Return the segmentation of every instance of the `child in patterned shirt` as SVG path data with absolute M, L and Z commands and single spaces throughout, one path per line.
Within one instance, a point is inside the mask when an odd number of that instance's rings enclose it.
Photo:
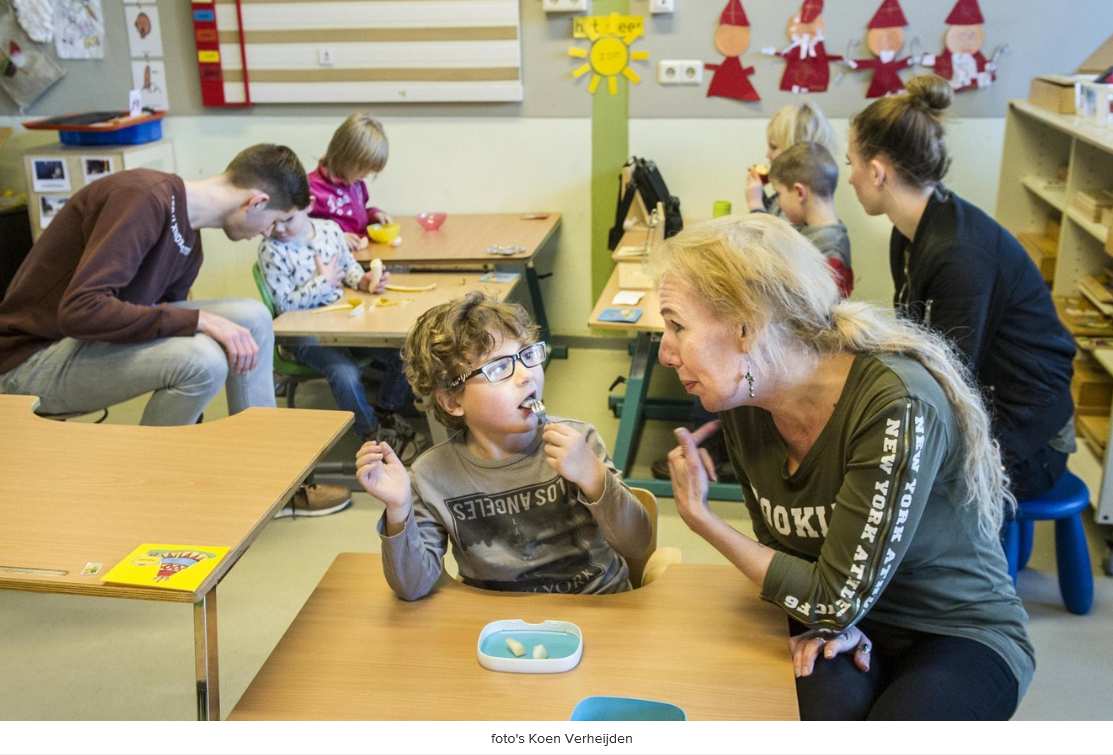
M 389 145 L 381 123 L 365 113 L 355 113 L 347 118 L 332 136 L 326 153 L 315 170 L 308 174 L 309 185 L 314 204 L 310 211 L 311 217 L 333 220 L 340 226 L 349 249 L 353 251 L 364 248 L 368 245 L 366 230 L 370 223 L 389 223 L 392 219 L 381 209 L 368 206 L 369 194 L 365 181 L 368 177 L 376 175 L 385 168 L 389 152 Z
M 311 218 L 307 208 L 295 214 L 289 222 L 277 224 L 269 238 L 265 238 L 258 249 L 258 261 L 278 312 L 310 309 L 334 303 L 342 297 L 344 285 L 358 290 L 381 293 L 390 274 L 383 272 L 379 281 L 375 281 L 376 272 L 365 272 L 352 256 L 340 227 L 332 221 Z M 375 439 L 398 443 L 404 448 L 414 439 L 414 429 L 396 414 L 410 401 L 411 391 L 403 372 L 398 349 L 385 348 L 352 348 L 319 346 L 310 338 L 297 340 L 290 351 L 298 361 L 321 372 L 328 381 L 339 408 L 354 412 L 356 431 L 366 440 Z M 373 360 L 383 369 L 376 409 L 368 400 L 361 379 L 363 366 Z

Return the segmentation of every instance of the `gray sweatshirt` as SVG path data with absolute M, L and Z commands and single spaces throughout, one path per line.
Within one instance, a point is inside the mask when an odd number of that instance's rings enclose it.
M 413 507 L 403 531 L 387 538 L 384 517 L 379 523 L 384 571 L 392 590 L 406 601 L 427 596 L 443 573 L 443 555 L 450 540 L 463 582 L 491 590 L 568 593 L 611 593 L 630 589 L 629 571 L 624 557 L 643 557 L 651 542 L 651 525 L 643 507 L 623 483 L 595 429 L 587 423 L 553 417 L 549 421 L 566 423 L 586 436 L 589 445 L 607 466 L 604 493 L 594 505 L 546 463 L 540 432 L 525 453 L 494 462 L 471 455 L 461 435 L 425 451 L 412 465 Z
M 835 257 L 847 268 L 851 268 L 851 244 L 846 226 L 841 222 L 828 225 L 807 225 L 797 226 L 798 230 L 822 253 L 827 257 Z

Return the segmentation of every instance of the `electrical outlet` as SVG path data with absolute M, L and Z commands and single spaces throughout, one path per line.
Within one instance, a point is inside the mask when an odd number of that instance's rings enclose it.
M 589 0 L 542 0 L 542 8 L 546 13 L 563 12 L 587 12 L 589 9 Z
M 702 83 L 703 78 L 704 64 L 697 60 L 660 60 L 657 65 L 657 82 L 663 85 L 697 85 Z
M 649 9 L 651 14 L 668 14 L 675 13 L 675 0 L 649 0 Z
M 325 67 L 330 67 L 335 65 L 335 49 L 330 47 L 318 48 L 318 65 Z

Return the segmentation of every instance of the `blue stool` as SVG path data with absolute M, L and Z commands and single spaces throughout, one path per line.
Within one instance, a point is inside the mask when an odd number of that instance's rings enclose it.
M 1015 585 L 1018 571 L 1025 567 L 1031 552 L 1035 520 L 1055 520 L 1056 555 L 1060 590 L 1063 601 L 1069 611 L 1076 614 L 1087 614 L 1092 606 L 1093 594 L 1093 581 L 1090 558 L 1081 515 L 1090 507 L 1089 491 L 1081 479 L 1067 471 L 1059 479 L 1049 492 L 1038 498 L 1018 502 L 1016 517 L 1005 525 L 1004 546 L 1010 575 Z

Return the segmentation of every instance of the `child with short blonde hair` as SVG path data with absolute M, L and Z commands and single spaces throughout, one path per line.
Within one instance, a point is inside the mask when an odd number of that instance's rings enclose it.
M 332 136 L 326 153 L 315 170 L 308 174 L 310 190 L 314 200 L 311 217 L 335 221 L 341 227 L 349 247 L 353 251 L 367 246 L 366 228 L 370 223 L 390 223 L 390 216 L 379 208 L 368 206 L 369 196 L 366 179 L 379 173 L 385 168 L 389 155 L 389 144 L 382 124 L 367 113 L 354 113 L 345 120 Z
M 767 159 L 770 164 L 785 150 L 800 142 L 815 142 L 821 144 L 832 154 L 836 153 L 834 130 L 818 105 L 810 102 L 803 103 L 784 106 L 773 115 L 766 129 L 767 145 Z M 767 181 L 769 165 L 761 166 L 751 166 L 747 172 L 746 197 L 750 211 L 763 211 L 782 217 L 776 194 L 766 194 L 764 186 Z
M 498 303 L 475 291 L 462 298 L 434 307 L 419 318 L 402 349 L 406 373 L 416 392 L 432 401 L 435 415 L 454 432 L 451 438 L 420 455 L 408 473 L 388 443 L 365 443 L 356 456 L 357 479 L 366 491 L 383 502 L 386 508 L 379 525 L 384 572 L 392 589 L 405 600 L 416 600 L 430 593 L 443 572 L 443 560 L 449 542 L 464 583 L 491 590 L 569 593 L 610 593 L 631 589 L 627 558 L 643 558 L 651 542 L 651 526 L 646 511 L 623 483 L 595 429 L 587 423 L 539 414 L 531 405 L 542 398 L 547 347 L 537 339 L 537 329 L 521 306 Z

